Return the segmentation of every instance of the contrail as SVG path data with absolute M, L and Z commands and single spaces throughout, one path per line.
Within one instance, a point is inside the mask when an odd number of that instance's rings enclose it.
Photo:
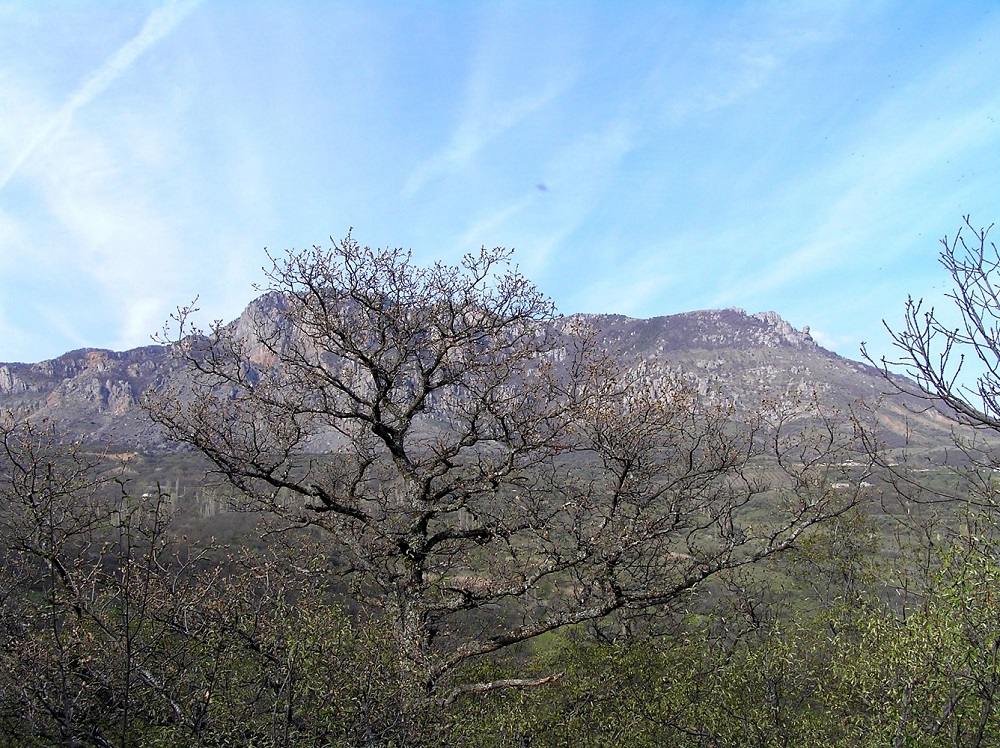
M 86 105 L 99 95 L 129 68 L 142 54 L 171 33 L 182 20 L 194 10 L 201 0 L 169 0 L 166 4 L 152 12 L 148 17 L 139 33 L 129 41 L 87 78 L 61 108 L 31 140 L 0 177 L 0 191 L 4 188 L 38 147 L 44 142 L 57 139 L 67 131 L 77 110 Z

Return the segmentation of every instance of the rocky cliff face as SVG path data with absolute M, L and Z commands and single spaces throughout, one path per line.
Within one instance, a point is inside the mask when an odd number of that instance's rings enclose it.
M 650 351 L 663 355 L 691 351 L 736 350 L 753 350 L 787 348 L 798 350 L 821 350 L 806 330 L 798 331 L 773 311 L 749 315 L 741 309 L 730 309 L 699 311 L 648 319 L 637 319 L 614 315 L 586 315 L 587 319 L 604 332 L 604 339 L 621 346 L 623 351 Z
M 805 329 L 797 330 L 772 311 L 750 315 L 738 308 L 695 312 L 648 319 L 637 319 L 614 315 L 583 315 L 560 320 L 559 326 L 583 321 L 594 329 L 602 343 L 628 367 L 649 367 L 655 361 L 692 380 L 704 398 L 751 409 L 763 399 L 800 399 L 815 394 L 832 405 L 845 410 L 858 400 L 872 403 L 890 388 L 874 368 L 843 358 L 818 346 Z M 138 405 L 145 390 L 167 384 L 179 373 L 165 346 L 150 346 L 124 352 L 84 349 L 36 364 L 0 364 L 0 407 L 26 408 L 57 421 L 66 432 L 88 441 L 153 452 L 172 449 Z M 898 400 L 889 399 L 884 407 L 894 431 L 925 434 L 930 441 L 946 438 L 953 424 L 935 411 L 913 416 Z M 249 335 L 251 317 L 275 318 L 281 299 L 266 296 L 254 301 L 234 324 Z M 262 360 L 253 363 L 266 366 L 275 362 Z
M 761 398 L 845 388 L 849 379 L 859 378 L 841 394 L 852 398 L 863 391 L 881 388 L 884 384 L 874 369 L 840 357 L 820 347 L 805 330 L 798 331 L 773 311 L 749 315 L 739 308 L 694 312 L 648 319 L 636 319 L 619 316 L 586 316 L 586 320 L 599 330 L 602 343 L 625 361 L 632 363 L 640 361 L 665 363 L 671 370 L 695 382 L 702 395 L 712 398 L 724 398 L 736 403 L 757 402 Z M 830 375 L 841 375 L 836 384 L 830 381 Z
M 150 423 L 138 406 L 141 395 L 150 387 L 166 381 L 175 370 L 166 349 L 159 346 L 149 346 L 121 353 L 94 349 L 83 349 L 67 353 L 58 358 L 34 364 L 13 363 L 0 365 L 0 407 L 29 409 L 37 414 L 57 421 L 65 432 L 88 441 L 113 443 L 118 446 L 163 448 L 164 442 L 155 426 Z

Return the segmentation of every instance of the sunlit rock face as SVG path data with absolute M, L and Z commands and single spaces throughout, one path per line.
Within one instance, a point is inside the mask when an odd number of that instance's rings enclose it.
M 32 364 L 13 363 L 0 366 L 0 407 L 30 411 L 37 416 L 51 419 L 70 437 L 88 442 L 158 448 L 163 448 L 164 440 L 139 407 L 140 397 L 146 389 L 168 379 L 173 369 L 166 348 L 150 346 L 123 352 L 87 349 L 70 352 L 55 359 Z
M 0 394 L 9 395 L 18 392 L 26 392 L 27 386 L 14 372 L 10 365 L 5 365 L 0 368 Z

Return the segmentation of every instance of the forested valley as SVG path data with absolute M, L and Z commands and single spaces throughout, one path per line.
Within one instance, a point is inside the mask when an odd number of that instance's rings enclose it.
M 893 332 L 898 359 L 869 361 L 884 375 L 886 398 L 831 404 L 821 390 L 721 398 L 659 357 L 626 364 L 586 320 L 560 317 L 549 299 L 517 270 L 508 251 L 483 249 L 457 265 L 417 266 L 406 251 L 365 248 L 353 239 L 272 258 L 266 296 L 240 324 L 195 325 L 196 309 L 182 307 L 159 339 L 182 374 L 148 389 L 141 408 L 177 448 L 148 454 L 75 437 L 50 416 L 11 406 L 0 419 L 0 733 L 9 746 L 986 746 L 1000 744 L 1000 610 L 998 600 L 1000 373 L 996 252 L 985 231 L 968 226 L 943 244 L 941 258 L 962 323 L 956 328 L 911 299 Z M 948 424 L 946 441 L 928 447 L 898 423 L 931 415 Z

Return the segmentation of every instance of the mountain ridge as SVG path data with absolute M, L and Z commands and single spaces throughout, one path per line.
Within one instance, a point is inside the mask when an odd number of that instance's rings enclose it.
M 798 330 L 773 311 L 750 314 L 736 307 L 716 310 L 701 310 L 648 318 L 637 318 L 613 314 L 578 314 L 557 318 L 553 324 L 566 325 L 582 322 L 593 329 L 603 347 L 612 352 L 624 367 L 635 367 L 657 359 L 693 383 L 703 398 L 749 408 L 767 399 L 818 397 L 844 412 L 860 401 L 870 406 L 894 389 L 875 367 L 843 357 L 818 345 L 806 328 Z M 39 363 L 0 363 L 0 407 L 24 409 L 53 421 L 72 438 L 149 451 L 171 450 L 161 430 L 149 421 L 140 407 L 141 395 L 149 389 L 163 386 L 180 374 L 179 364 L 171 357 L 169 345 L 150 345 L 119 352 L 97 348 L 81 348 Z M 891 442 L 916 433 L 932 443 L 949 434 L 954 424 L 940 413 L 892 398 L 885 401 L 889 420 L 901 423 L 890 430 Z M 250 316 L 271 309 L 275 301 L 264 296 L 254 300 L 232 324 L 249 329 Z

